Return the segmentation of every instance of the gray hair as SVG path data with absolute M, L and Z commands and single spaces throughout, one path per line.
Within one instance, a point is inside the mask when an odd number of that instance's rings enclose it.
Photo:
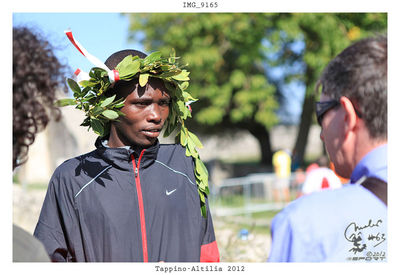
M 362 117 L 365 123 L 371 137 L 375 139 L 387 139 L 387 38 L 383 36 L 362 39 L 344 50 L 331 61 L 325 69 L 316 86 L 317 91 L 322 87 L 322 93 L 334 99 L 340 100 L 341 95 L 349 98 Z

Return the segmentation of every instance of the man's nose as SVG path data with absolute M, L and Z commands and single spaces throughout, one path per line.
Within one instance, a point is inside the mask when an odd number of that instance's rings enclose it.
M 322 128 L 321 127 L 320 134 L 320 138 L 324 143 L 324 140 Z
M 161 110 L 160 106 L 156 103 L 153 103 L 148 106 L 149 110 L 148 117 L 147 115 L 147 120 L 150 122 L 160 123 L 161 121 Z

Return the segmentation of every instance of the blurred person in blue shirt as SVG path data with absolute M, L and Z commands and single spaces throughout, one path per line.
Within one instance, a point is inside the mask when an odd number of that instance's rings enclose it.
M 295 200 L 274 217 L 271 228 L 272 244 L 268 261 L 273 262 L 379 262 L 387 260 L 387 146 L 387 38 L 382 36 L 360 40 L 344 50 L 328 64 L 316 86 L 316 90 L 321 92 L 320 101 L 316 103 L 317 119 L 321 127 L 321 138 L 338 175 L 350 179 L 350 183 L 339 189 L 321 191 Z

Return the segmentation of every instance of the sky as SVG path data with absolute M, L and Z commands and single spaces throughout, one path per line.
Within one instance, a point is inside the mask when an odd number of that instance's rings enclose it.
M 119 13 L 25 13 L 17 12 L 12 15 L 13 26 L 26 26 L 34 28 L 41 33 L 49 40 L 56 49 L 56 55 L 63 63 L 68 64 L 73 72 L 78 68 L 84 71 L 88 72 L 93 66 L 70 42 L 64 32 L 66 29 L 71 29 L 75 39 L 90 53 L 104 62 L 111 54 L 117 51 L 130 48 L 143 51 L 143 47 L 137 42 L 128 42 L 128 36 L 129 20 L 127 16 L 124 16 Z
M 12 24 L 16 26 L 25 25 L 36 28 L 39 31 L 51 42 L 56 49 L 55 53 L 59 59 L 70 67 L 72 73 L 78 68 L 87 72 L 94 66 L 70 43 L 64 32 L 67 29 L 71 29 L 75 39 L 90 53 L 104 62 L 111 54 L 119 50 L 130 48 L 145 52 L 143 46 L 137 41 L 128 41 L 129 20 L 128 16 L 124 16 L 119 12 L 101 13 L 91 12 L 72 12 L 68 13 L 52 12 L 12 12 Z M 299 123 L 302 110 L 302 104 L 304 96 L 305 88 L 301 83 L 294 83 L 282 86 L 283 95 L 280 99 L 280 107 L 277 114 L 282 124 L 295 124 Z M 275 73 L 279 74 L 279 68 Z
M 78 68 L 87 72 L 94 66 L 70 43 L 64 32 L 67 29 L 71 29 L 75 39 L 90 53 L 104 62 L 112 53 L 120 50 L 129 48 L 139 50 L 145 52 L 143 46 L 137 41 L 128 41 L 129 18 L 123 15 L 119 12 L 111 12 L 107 13 L 103 12 L 72 12 L 68 13 L 54 12 L 20 12 L 14 11 L 12 14 L 12 25 L 18 26 L 23 25 L 36 28 L 39 31 L 51 42 L 56 49 L 56 55 L 60 60 L 71 68 L 71 74 Z M 305 87 L 300 83 L 293 83 L 289 85 L 282 86 L 283 95 L 280 99 L 280 107 L 277 114 L 282 124 L 296 124 L 299 122 L 302 109 L 302 102 L 304 97 Z M 220 1 L 221 6 L 225 1 Z M 279 74 L 279 68 L 275 73 Z M 183 0 L 181 4 L 176 6 L 182 6 Z M 186 10 L 185 11 L 191 12 L 192 10 Z
M 145 52 L 143 46 L 137 41 L 129 41 L 128 37 L 129 23 L 129 18 L 119 13 L 63 13 L 53 12 L 39 13 L 15 12 L 12 16 L 13 26 L 28 26 L 43 34 L 52 44 L 56 48 L 55 53 L 59 59 L 70 67 L 72 73 L 78 68 L 84 71 L 88 72 L 93 66 L 72 44 L 65 35 L 64 30 L 71 29 L 75 39 L 91 54 L 104 62 L 111 54 L 117 51 L 129 48 L 139 50 Z M 284 95 L 281 100 L 281 106 L 277 113 L 283 124 L 294 124 L 298 123 L 301 113 L 305 87 L 300 85 L 292 85 L 282 87 Z

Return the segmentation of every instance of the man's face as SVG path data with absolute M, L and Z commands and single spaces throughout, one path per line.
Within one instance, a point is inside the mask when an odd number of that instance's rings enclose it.
M 345 120 L 343 109 L 339 106 L 329 109 L 324 115 L 321 120 L 321 129 L 320 138 L 324 143 L 325 147 L 330 159 L 333 163 L 335 167 L 336 172 L 341 176 L 346 178 L 350 177 L 352 168 L 349 164 L 348 153 L 346 149 L 345 135 L 344 126 L 344 118 Z M 332 99 L 322 93 L 320 100 L 320 102 L 328 101 Z
M 111 147 L 115 147 L 135 145 L 146 148 L 155 143 L 169 114 L 169 109 L 170 97 L 162 81 L 158 79 L 149 79 L 148 84 L 144 87 L 140 87 L 137 83 L 125 85 L 119 89 L 119 93 L 126 97 L 124 106 L 121 110 L 126 116 L 119 116 L 119 121 L 113 123 L 111 127 L 115 127 L 115 131 L 111 131 L 109 143 Z

